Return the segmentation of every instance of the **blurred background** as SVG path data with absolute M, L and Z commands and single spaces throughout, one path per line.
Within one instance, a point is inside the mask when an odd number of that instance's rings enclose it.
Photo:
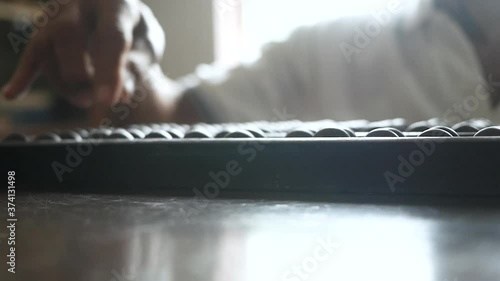
M 346 16 L 373 11 L 385 6 L 390 0 L 360 0 L 342 1 L 320 0 L 145 0 L 161 23 L 167 35 L 167 48 L 162 65 L 165 73 L 171 78 L 178 78 L 188 74 L 208 64 L 223 67 L 231 67 L 242 61 L 249 62 L 258 58 L 262 46 L 272 41 L 283 40 L 297 27 Z M 57 122 L 69 122 L 85 119 L 85 112 L 69 106 L 51 94 L 43 80 L 35 82 L 33 93 L 13 103 L 0 100 L 0 131 L 10 131 L 17 126 L 30 127 L 39 127 L 45 124 Z M 39 9 L 38 1 L 48 2 L 52 0 L 0 0 L 0 68 L 0 86 L 4 85 L 12 73 L 22 53 L 22 49 L 29 38 L 30 27 L 33 13 Z

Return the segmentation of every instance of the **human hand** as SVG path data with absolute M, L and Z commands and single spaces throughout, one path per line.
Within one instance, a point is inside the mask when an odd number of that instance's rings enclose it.
M 57 14 L 49 19 L 48 24 L 40 28 L 30 41 L 12 78 L 2 91 L 4 96 L 9 99 L 15 99 L 28 90 L 31 83 L 40 73 L 45 76 L 55 92 L 59 94 L 73 104 L 80 107 L 88 107 L 95 103 L 109 105 L 126 100 L 134 91 L 136 84 L 150 67 L 158 64 L 162 57 L 165 46 L 164 32 L 148 7 L 138 0 L 71 0 L 66 4 L 60 4 L 54 0 L 52 5 L 58 5 Z

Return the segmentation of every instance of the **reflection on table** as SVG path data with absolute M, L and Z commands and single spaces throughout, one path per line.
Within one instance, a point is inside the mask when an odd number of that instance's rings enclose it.
M 18 218 L 16 233 L 16 275 L 7 274 L 5 268 L 0 275 L 0 280 L 86 280 L 90 281 L 229 280 L 284 280 L 297 281 L 302 280 L 413 281 L 497 280 L 500 275 L 500 242 L 500 210 L 490 208 L 415 206 L 387 206 L 317 203 L 269 202 L 242 200 L 200 202 L 190 199 L 68 195 L 24 195 L 17 198 Z M 6 257 L 2 253 L 0 261 L 5 267 Z M 1 241 L 0 246 L 5 253 L 5 241 Z

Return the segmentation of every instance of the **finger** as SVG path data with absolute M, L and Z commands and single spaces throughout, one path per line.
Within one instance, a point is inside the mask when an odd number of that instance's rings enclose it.
M 41 66 L 45 59 L 46 54 L 50 48 L 50 44 L 47 36 L 43 34 L 37 34 L 28 45 L 15 72 L 6 86 L 2 90 L 3 95 L 8 99 L 13 99 L 19 96 L 28 89 L 32 82 L 37 76 Z
M 92 73 L 92 70 L 88 56 L 87 47 L 87 36 L 84 28 L 82 24 L 76 21 L 68 21 L 56 26 L 51 33 L 54 39 L 52 39 L 59 69 L 62 78 L 65 83 L 69 85 L 77 85 L 90 82 Z
M 78 83 L 74 83 L 68 84 L 62 77 L 61 69 L 57 61 L 57 57 L 56 52 L 53 47 L 46 55 L 47 60 L 43 63 L 42 68 L 42 73 L 53 90 L 63 98 L 73 105 L 77 107 L 83 108 L 87 108 L 91 106 L 93 99 L 90 85 L 91 85 L 90 81 L 86 82 Z
M 47 52 L 46 61 L 41 65 L 42 74 L 46 79 L 51 88 L 57 93 L 63 92 L 65 89 L 64 82 L 60 75 L 59 67 L 58 66 L 55 53 L 53 49 Z
M 116 103 L 120 98 L 122 92 L 124 80 L 124 72 L 126 68 L 126 56 L 131 47 L 133 39 L 133 30 L 140 17 L 138 10 L 129 3 L 133 1 L 114 0 L 96 1 L 98 12 L 97 23 L 94 41 L 95 47 L 95 53 L 93 57 L 95 72 L 94 83 L 98 102 L 108 104 Z

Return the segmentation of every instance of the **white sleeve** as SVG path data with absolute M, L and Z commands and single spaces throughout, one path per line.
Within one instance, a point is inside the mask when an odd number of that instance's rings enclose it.
M 321 119 L 346 120 L 358 119 L 377 120 L 396 118 L 404 118 L 411 122 L 442 116 L 457 104 L 462 104 L 474 92 L 482 73 L 480 64 L 470 43 L 455 23 L 445 15 L 433 10 L 425 11 L 426 17 L 425 23 L 407 24 L 408 19 L 405 14 L 400 14 L 385 25 L 380 24 L 377 34 L 365 31 L 377 21 L 370 14 L 299 29 L 285 42 L 269 45 L 258 62 L 251 65 L 239 67 L 225 74 L 222 79 L 215 79 L 209 74 L 205 80 L 201 74 L 194 75 L 196 83 L 188 92 L 204 119 L 209 122 L 241 122 L 272 119 L 276 113 L 285 111 L 304 121 Z M 474 111 L 475 115 L 487 116 L 489 103 Z

